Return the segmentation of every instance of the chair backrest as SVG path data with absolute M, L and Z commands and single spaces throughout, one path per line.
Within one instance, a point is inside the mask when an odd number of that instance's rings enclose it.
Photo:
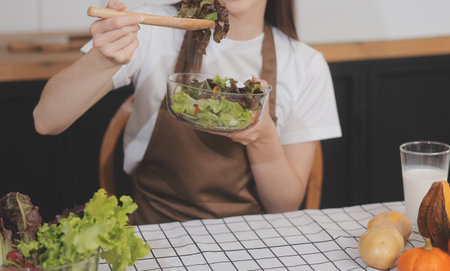
M 118 140 L 127 123 L 134 101 L 134 96 L 132 95 L 128 98 L 127 98 L 119 108 L 111 120 L 105 132 L 100 151 L 99 171 L 100 187 L 104 188 L 109 195 L 116 195 L 116 191 L 114 177 L 114 151 Z M 323 171 L 323 161 L 321 143 L 317 141 L 315 155 L 307 187 L 305 207 L 307 209 L 319 209 L 320 205 L 322 187 Z
M 114 151 L 118 140 L 121 134 L 125 127 L 132 109 L 134 101 L 134 95 L 130 95 L 122 104 L 116 112 L 110 122 L 106 130 L 103 138 L 101 147 L 100 151 L 99 164 L 99 177 L 100 187 L 105 189 L 108 195 L 116 195 L 114 172 Z
M 306 195 L 305 209 L 319 209 L 321 200 L 322 189 L 323 175 L 323 157 L 321 143 L 319 140 L 316 144 L 315 153 L 313 162 L 308 182 L 307 190 Z

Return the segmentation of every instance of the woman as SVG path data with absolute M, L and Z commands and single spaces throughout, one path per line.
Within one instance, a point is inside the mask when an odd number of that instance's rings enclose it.
M 218 43 L 210 42 L 203 57 L 197 54 L 189 32 L 173 29 L 138 25 L 142 20 L 141 16 L 129 15 L 94 22 L 90 29 L 94 41 L 82 49 L 86 54 L 75 63 L 49 80 L 34 111 L 36 130 L 42 134 L 56 134 L 63 131 L 110 90 L 133 82 L 135 89 L 135 104 L 125 131 L 125 169 L 134 177 L 134 196 L 139 206 L 132 219 L 132 223 L 139 224 L 260 213 L 284 212 L 298 209 L 304 197 L 317 140 L 341 136 L 329 69 L 321 54 L 297 40 L 292 12 L 293 0 L 223 0 L 229 11 L 230 29 L 225 40 Z M 269 98 L 270 103 L 257 124 L 243 131 L 227 134 L 212 134 L 191 129 L 170 116 L 164 103 L 167 74 L 174 72 L 199 72 L 237 78 L 248 78 L 253 75 L 263 79 L 274 87 Z M 173 6 L 159 7 L 147 4 L 140 12 L 173 16 L 177 13 Z M 121 10 L 126 7 L 117 0 L 110 0 L 109 7 Z

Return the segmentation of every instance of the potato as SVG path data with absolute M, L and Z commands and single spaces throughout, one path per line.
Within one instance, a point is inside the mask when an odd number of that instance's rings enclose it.
M 358 244 L 361 257 L 366 264 L 374 268 L 383 269 L 387 269 L 393 266 L 396 260 L 399 256 L 404 247 L 404 238 L 394 226 L 381 224 L 380 225 L 374 226 L 367 230 L 361 237 Z
M 368 222 L 367 229 L 380 225 L 390 225 L 395 227 L 403 237 L 404 241 L 406 242 L 411 234 L 412 228 L 411 224 L 408 218 L 404 214 L 394 211 L 387 211 L 379 214 L 375 216 Z

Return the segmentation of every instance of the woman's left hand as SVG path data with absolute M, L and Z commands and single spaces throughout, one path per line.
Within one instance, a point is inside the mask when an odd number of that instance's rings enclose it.
M 274 123 L 271 118 L 269 112 L 269 101 L 266 101 L 266 105 L 261 113 L 260 119 L 256 123 L 252 124 L 249 128 L 239 131 L 231 133 L 222 133 L 212 132 L 215 134 L 222 135 L 229 138 L 235 142 L 240 143 L 244 145 L 254 144 L 254 143 L 263 141 L 265 139 L 270 138 L 274 131 L 276 132 L 276 128 Z M 261 82 L 261 86 L 265 89 L 268 85 L 266 81 L 257 79 L 253 79 Z

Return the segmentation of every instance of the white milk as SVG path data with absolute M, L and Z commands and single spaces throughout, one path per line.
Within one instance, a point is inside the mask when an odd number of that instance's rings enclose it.
M 419 208 L 422 200 L 428 191 L 431 186 L 433 182 L 438 181 L 447 180 L 447 171 L 443 170 L 439 168 L 431 167 L 406 167 L 403 172 L 403 181 L 404 191 L 406 210 L 406 215 L 410 221 L 413 225 L 417 225 L 417 220 Z

